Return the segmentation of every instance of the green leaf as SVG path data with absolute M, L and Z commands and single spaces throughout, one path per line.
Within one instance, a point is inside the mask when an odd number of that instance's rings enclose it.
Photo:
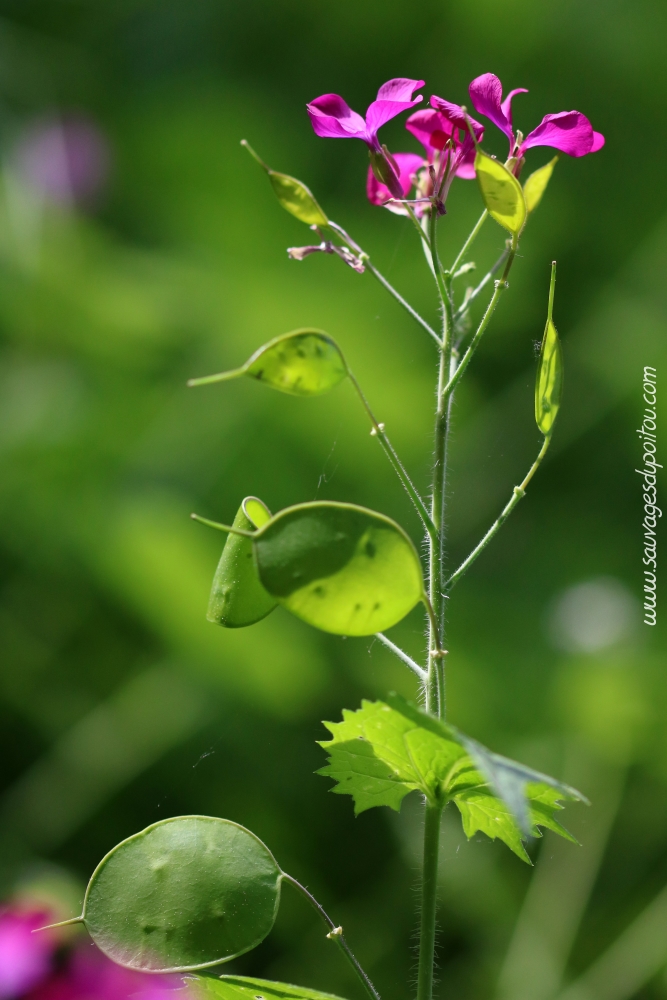
M 252 949 L 264 939 L 273 926 L 278 910 L 282 873 L 269 850 L 253 833 L 231 821 L 206 816 L 182 816 L 157 823 L 117 845 L 99 864 L 88 885 L 84 903 L 83 921 L 99 949 L 119 964 L 142 971 L 173 972 L 202 968 L 227 961 Z
M 352 504 L 329 502 L 314 502 L 286 508 L 256 533 L 253 543 L 260 580 L 267 591 L 297 617 L 326 632 L 354 636 L 368 635 L 387 629 L 402 619 L 423 596 L 423 580 L 420 560 L 412 542 L 400 526 L 383 515 Z
M 460 812 L 464 831 L 469 838 L 480 830 L 492 839 L 498 837 L 523 860 L 529 862 L 522 840 L 526 836 L 539 836 L 541 826 L 573 840 L 572 836 L 555 820 L 554 813 L 562 808 L 558 799 L 584 799 L 577 791 L 529 768 L 490 752 L 486 748 L 395 695 L 390 695 L 387 702 L 363 702 L 360 711 L 343 711 L 343 723 L 325 723 L 334 738 L 319 744 L 328 752 L 328 764 L 317 773 L 334 778 L 337 783 L 331 791 L 353 796 L 356 814 L 374 806 L 383 805 L 399 810 L 402 799 L 413 790 L 419 790 L 434 806 L 453 801 Z
M 524 197 L 528 214 L 533 212 L 541 200 L 543 195 L 550 180 L 554 169 L 560 157 L 556 156 L 545 165 L 532 173 L 527 179 L 523 187 Z
M 347 365 L 340 350 L 334 340 L 322 331 L 305 327 L 277 337 L 259 348 L 240 368 L 188 381 L 188 386 L 196 386 L 248 376 L 285 393 L 300 396 L 312 396 L 328 392 L 344 379 L 348 373 Z
M 477 179 L 485 205 L 491 216 L 515 237 L 520 233 L 525 223 L 527 212 L 523 191 L 517 179 L 502 163 L 479 150 L 475 159 L 475 168 Z
M 328 219 L 308 187 L 300 181 L 288 175 L 274 171 L 266 165 L 244 139 L 242 144 L 265 171 L 269 177 L 275 193 L 281 205 L 291 214 L 308 225 L 324 226 L 328 225 Z
M 222 976 L 218 978 L 206 977 L 193 977 L 188 980 L 188 994 L 193 992 L 198 1000 L 340 1000 L 340 998 L 328 993 L 283 983 L 238 976 Z
M 278 982 L 235 976 L 223 976 L 219 978 L 205 977 L 194 977 L 188 981 L 188 993 L 194 993 L 196 1000 L 341 1000 L 331 994 Z
M 277 605 L 277 601 L 267 593 L 260 582 L 253 557 L 252 539 L 231 532 L 227 537 L 212 585 L 207 614 L 207 620 L 228 628 L 244 627 L 256 623 L 268 615 Z M 254 497 L 246 497 L 241 505 L 233 522 L 233 527 L 251 531 L 260 527 L 271 519 L 271 513 L 262 501 Z
M 552 272 L 547 321 L 541 347 L 535 390 L 535 416 L 538 428 L 546 436 L 551 432 L 559 409 L 562 394 L 563 380 L 563 362 L 560 341 L 552 318 L 555 281 L 555 261 L 552 266 Z

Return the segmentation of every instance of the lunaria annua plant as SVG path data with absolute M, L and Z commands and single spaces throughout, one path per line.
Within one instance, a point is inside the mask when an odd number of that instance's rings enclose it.
M 359 273 L 370 272 L 433 341 L 437 380 L 432 477 L 428 504 L 420 495 L 335 341 L 322 329 L 300 329 L 279 335 L 259 348 L 237 369 L 190 381 L 197 387 L 245 377 L 294 396 L 326 393 L 346 378 L 351 382 L 378 441 L 413 504 L 428 546 L 425 561 L 407 530 L 383 514 L 348 502 L 307 502 L 272 513 L 261 499 L 246 496 L 230 526 L 192 516 L 228 535 L 213 582 L 207 619 L 227 628 L 253 625 L 280 605 L 312 627 L 345 636 L 377 636 L 416 676 L 415 703 L 394 695 L 343 712 L 342 722 L 325 723 L 332 738 L 321 744 L 328 758 L 320 773 L 336 781 L 333 791 L 351 796 L 356 813 L 382 805 L 397 810 L 406 794 L 419 792 L 424 810 L 417 1000 L 431 1000 L 433 992 L 439 833 L 443 809 L 453 802 L 468 838 L 480 831 L 505 843 L 522 861 L 529 861 L 523 842 L 547 829 L 573 840 L 557 819 L 563 801 L 584 799 L 575 789 L 488 750 L 445 718 L 445 599 L 522 499 L 549 446 L 563 386 L 561 352 L 553 315 L 556 270 L 553 262 L 535 390 L 535 420 L 543 439 L 536 459 L 485 536 L 455 571 L 446 575 L 445 506 L 449 423 L 454 395 L 506 289 L 523 231 L 543 195 L 560 154 L 578 157 L 600 150 L 605 140 L 579 111 L 548 114 L 527 137 L 513 127 L 512 99 L 525 90 L 512 90 L 503 101 L 501 82 L 489 72 L 470 83 L 470 101 L 477 114 L 491 122 L 510 140 L 505 164 L 481 149 L 486 127 L 460 106 L 432 95 L 429 109 L 415 111 L 423 81 L 398 78 L 384 83 L 363 119 L 336 94 L 319 96 L 307 106 L 314 133 L 324 138 L 358 138 L 369 148 L 367 195 L 371 202 L 411 221 L 434 279 L 443 325 L 434 330 L 379 272 L 364 249 L 324 212 L 306 185 L 267 166 L 244 140 L 245 146 L 267 174 L 280 204 L 317 234 L 313 243 L 287 251 L 297 261 L 319 252 L 332 254 Z M 352 964 L 369 996 L 378 1000 L 378 993 L 352 953 L 342 931 L 305 888 L 283 870 L 268 848 L 250 831 L 226 819 L 185 815 L 157 823 L 119 844 L 100 862 L 89 883 L 81 917 L 93 939 L 106 954 L 126 967 L 155 972 L 194 971 L 217 965 L 252 949 L 271 931 L 285 882 L 310 901 L 327 925 L 327 934 Z M 477 181 L 484 211 L 451 265 L 444 267 L 438 251 L 438 225 L 455 177 Z M 191 977 L 188 988 L 212 1000 L 324 998 L 318 991 L 235 976 Z M 457 280 L 474 269 L 468 258 L 475 239 L 489 217 L 507 231 L 505 250 L 477 286 L 457 295 Z M 383 634 L 421 602 L 429 641 L 424 663 L 417 663 Z M 390 152 L 377 135 L 385 123 L 408 110 L 406 129 L 423 145 L 423 154 Z M 540 144 L 557 150 L 556 157 L 521 182 L 526 154 Z M 489 297 L 480 321 L 473 327 L 470 307 L 481 296 Z

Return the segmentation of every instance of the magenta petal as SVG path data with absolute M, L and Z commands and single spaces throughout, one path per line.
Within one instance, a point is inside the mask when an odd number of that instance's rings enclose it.
M 545 116 L 539 126 L 528 135 L 522 144 L 521 151 L 536 146 L 549 146 L 574 157 L 578 157 L 591 153 L 594 142 L 594 135 L 592 127 L 587 117 L 576 111 L 558 113 Z
M 474 180 L 476 176 L 474 165 L 474 158 L 472 162 L 462 162 L 458 167 L 456 171 L 456 176 L 462 179 Z
M 374 137 L 381 126 L 401 113 L 402 111 L 410 109 L 422 100 L 420 96 L 411 101 L 377 100 L 372 103 L 367 110 L 366 119 L 367 129 L 369 137 Z
M 327 94 L 317 98 L 307 105 L 308 113 L 314 130 L 317 135 L 323 137 L 357 137 L 366 140 L 366 125 L 363 118 L 351 109 L 339 95 Z
M 409 153 L 397 153 L 391 155 L 399 170 L 399 183 L 403 197 L 407 196 L 413 184 L 413 177 L 418 170 L 427 165 L 425 160 L 417 154 Z M 390 199 L 394 197 L 387 186 L 378 180 L 369 166 L 367 178 L 367 186 L 366 191 L 369 201 L 376 205 L 382 205 Z
M 512 115 L 511 104 L 513 97 L 518 94 L 530 92 L 525 88 L 517 88 L 512 90 L 502 102 L 501 106 L 501 110 L 506 119 L 512 127 Z
M 460 106 L 434 95 L 430 99 L 431 106 L 440 111 L 447 120 L 454 126 L 462 129 L 468 134 L 468 128 L 466 120 L 466 116 Z M 468 115 L 472 127 L 478 141 L 482 138 L 484 131 L 484 126 Z
M 424 86 L 424 81 L 404 78 L 395 78 L 388 81 L 379 88 L 377 95 L 377 100 L 411 102 L 414 91 Z
M 512 141 L 513 137 L 511 124 L 502 106 L 502 85 L 498 77 L 490 73 L 486 73 L 474 79 L 469 86 L 469 92 L 473 105 L 478 112 L 491 120 Z
M 596 152 L 600 149 L 605 145 L 605 137 L 600 133 L 593 131 L 593 144 L 590 151 L 591 153 Z
M 45 912 L 22 913 L 6 911 L 0 915 L 0 998 L 12 998 L 24 994 L 46 976 L 50 968 L 52 954 L 55 949 L 53 937 L 48 931 L 37 935 L 32 931 L 48 922 L 50 915 Z
M 406 129 L 411 132 L 425 148 L 430 155 L 434 149 L 442 150 L 452 134 L 454 126 L 446 117 L 437 110 L 425 109 L 416 112 L 409 117 L 406 123 Z

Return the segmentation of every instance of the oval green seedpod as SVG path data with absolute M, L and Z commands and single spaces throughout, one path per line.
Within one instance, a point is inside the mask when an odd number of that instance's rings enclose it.
M 247 149 L 268 175 L 275 193 L 281 205 L 291 214 L 308 225 L 324 226 L 328 225 L 328 219 L 308 187 L 297 179 L 285 174 L 272 170 L 255 152 L 245 139 L 240 143 Z
M 279 982 L 275 982 L 239 976 L 222 976 L 218 978 L 206 977 L 191 977 L 187 983 L 188 1000 L 341 1000 L 332 994 Z
M 227 628 L 245 627 L 260 621 L 276 607 L 277 603 L 264 589 L 259 579 L 253 558 L 252 539 L 231 532 L 227 537 L 213 581 L 206 618 L 210 621 Z M 271 513 L 261 500 L 255 497 L 245 497 L 233 521 L 233 527 L 251 531 L 261 527 L 271 519 Z
M 348 375 L 347 365 L 340 350 L 334 340 L 322 330 L 303 328 L 281 335 L 259 348 L 240 368 L 210 376 L 189 380 L 188 386 L 196 386 L 234 379 L 243 376 L 250 377 L 280 391 L 296 396 L 312 396 L 328 392 Z
M 525 201 L 528 214 L 532 212 L 540 202 L 553 173 L 554 168 L 560 158 L 556 156 L 545 165 L 532 173 L 527 179 L 523 187 Z
M 123 966 L 147 972 L 177 972 L 200 969 L 233 959 L 258 945 L 272 929 L 278 910 L 282 873 L 270 851 L 252 832 L 229 820 L 203 816 L 182 816 L 158 822 L 117 845 L 97 866 L 86 891 L 82 919 L 95 943 L 106 955 Z
M 383 515 L 352 504 L 320 501 L 290 507 L 280 512 L 255 535 L 253 546 L 260 579 L 266 590 L 294 615 L 325 632 L 353 636 L 369 635 L 387 629 L 402 619 L 423 596 L 424 588 L 421 564 L 413 543 L 400 526 Z
M 485 205 L 491 216 L 515 237 L 520 233 L 525 223 L 527 212 L 523 191 L 516 177 L 499 161 L 478 150 L 475 160 L 475 168 L 477 179 Z
M 550 434 L 559 409 L 563 384 L 563 365 L 561 345 L 552 317 L 555 286 L 556 265 L 553 261 L 550 287 L 548 316 L 542 342 L 535 391 L 535 416 L 538 427 L 545 436 Z

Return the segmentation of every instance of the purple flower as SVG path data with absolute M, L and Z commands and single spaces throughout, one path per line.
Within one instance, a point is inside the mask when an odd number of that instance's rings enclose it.
M 443 160 L 448 149 L 447 165 L 451 176 L 455 175 L 468 179 L 474 178 L 474 166 L 475 146 L 468 129 L 465 115 L 461 107 L 436 96 L 431 96 L 431 103 L 433 110 L 418 111 L 407 120 L 406 128 L 424 145 L 430 164 L 439 158 Z M 469 119 L 477 141 L 481 141 L 484 133 L 484 127 L 474 119 Z
M 30 1000 L 105 1000 L 183 1000 L 185 993 L 182 977 L 171 975 L 156 976 L 124 968 L 117 965 L 96 949 L 86 947 L 75 950 L 64 969 L 41 985 L 31 996 Z
M 580 157 L 601 149 L 605 141 L 604 136 L 594 131 L 589 120 L 577 110 L 546 115 L 538 126 L 524 138 L 518 132 L 516 137 L 513 130 L 511 102 L 516 94 L 528 92 L 525 88 L 519 88 L 511 91 L 503 101 L 502 96 L 502 84 L 494 74 L 486 73 L 473 80 L 469 89 L 471 100 L 476 110 L 489 119 L 508 137 L 510 145 L 510 155 L 520 161 L 525 151 L 533 146 L 549 146 L 574 157 Z
M 335 94 L 327 94 L 317 98 L 307 105 L 308 113 L 315 132 L 318 136 L 343 138 L 355 137 L 363 140 L 371 150 L 382 152 L 377 135 L 380 127 L 403 111 L 409 109 L 422 100 L 421 95 L 413 99 L 413 92 L 423 86 L 425 82 L 402 78 L 395 78 L 380 86 L 376 99 L 368 108 L 365 120 L 350 108 L 342 98 Z
M 48 912 L 40 911 L 20 912 L 20 910 L 5 910 L 0 913 L 0 1000 L 4 1000 L 20 996 L 32 988 L 47 975 L 50 970 L 52 953 L 54 949 L 54 935 L 47 931 L 37 934 L 32 932 L 48 923 L 51 918 Z
M 415 184 L 417 172 L 428 165 L 426 160 L 418 154 L 410 153 L 396 153 L 391 156 L 398 169 L 398 183 L 400 187 L 400 198 L 407 198 L 411 188 Z M 385 205 L 390 210 L 398 214 L 406 214 L 405 209 L 397 204 L 386 204 L 394 196 L 387 186 L 377 178 L 373 168 L 369 167 L 367 179 L 367 197 L 372 204 L 379 205 Z
M 377 134 L 380 127 L 403 111 L 411 108 L 422 100 L 421 95 L 413 99 L 413 92 L 423 86 L 425 82 L 403 78 L 395 78 L 382 85 L 378 91 L 377 98 L 368 108 L 365 119 L 351 109 L 339 95 L 327 94 L 317 98 L 307 105 L 308 114 L 316 134 L 323 137 L 345 138 L 352 137 L 360 139 L 368 146 L 372 168 L 378 180 L 390 190 L 392 197 L 403 197 L 398 171 L 386 147 L 381 146 Z

